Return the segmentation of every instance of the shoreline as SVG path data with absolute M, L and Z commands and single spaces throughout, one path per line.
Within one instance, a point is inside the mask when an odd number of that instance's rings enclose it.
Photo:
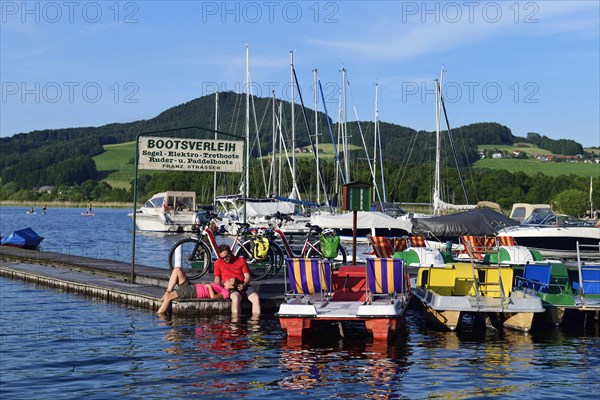
M 0 206 L 20 207 L 29 208 L 33 207 L 36 208 L 42 208 L 44 203 L 49 208 L 80 208 L 87 209 L 89 201 L 82 202 L 62 201 L 25 201 L 21 202 L 6 200 L 0 201 Z M 93 208 L 122 208 L 133 209 L 133 202 L 92 202 Z

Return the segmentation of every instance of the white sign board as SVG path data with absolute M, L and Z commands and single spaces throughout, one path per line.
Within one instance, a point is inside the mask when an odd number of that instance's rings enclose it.
M 180 138 L 150 137 L 139 137 L 139 147 L 138 169 L 185 171 L 235 172 L 243 172 L 243 141 L 211 140 Z

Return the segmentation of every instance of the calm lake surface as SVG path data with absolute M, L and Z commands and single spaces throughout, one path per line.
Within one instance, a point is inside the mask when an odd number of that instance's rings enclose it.
M 585 331 L 544 327 L 527 334 L 472 327 L 457 333 L 437 331 L 426 325 L 417 311 L 409 310 L 399 335 L 387 344 L 374 343 L 359 327 L 349 331 L 346 339 L 339 339 L 334 330 L 319 332 L 300 343 L 288 341 L 277 320 L 267 315 L 255 321 L 246 316 L 234 321 L 228 316 L 166 321 L 147 311 L 122 306 L 0 277 L 0 399 L 132 398 L 136 399 L 245 398 L 301 398 L 438 399 L 501 398 L 529 399 L 600 398 L 600 335 L 597 328 Z M 131 223 L 126 210 L 95 209 L 96 217 L 80 217 L 80 209 L 50 209 L 47 215 L 25 215 L 25 208 L 1 207 L 0 212 L 1 234 L 29 226 L 45 238 L 41 250 L 127 261 L 131 258 Z M 166 253 L 173 242 L 181 237 L 139 234 L 136 241 L 139 263 L 166 267 Z
M 40 251 L 54 252 L 71 255 L 114 260 L 130 263 L 132 255 L 132 220 L 127 215 L 131 210 L 123 209 L 94 208 L 94 216 L 81 216 L 87 210 L 72 208 L 49 208 L 46 215 L 42 214 L 41 208 L 36 208 L 36 214 L 26 214 L 28 207 L 0 207 L 0 235 L 6 235 L 15 230 L 30 227 L 37 233 L 44 238 L 40 246 Z M 136 264 L 140 264 L 160 268 L 168 268 L 168 253 L 171 247 L 176 241 L 190 234 L 172 234 L 136 231 Z

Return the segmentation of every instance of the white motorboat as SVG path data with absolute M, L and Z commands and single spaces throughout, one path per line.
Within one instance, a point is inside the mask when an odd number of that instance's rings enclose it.
M 517 244 L 539 251 L 544 257 L 575 258 L 577 253 L 577 242 L 581 246 L 598 246 L 600 242 L 600 227 L 592 220 L 580 220 L 564 215 L 556 214 L 549 209 L 541 209 L 540 212 L 535 212 L 520 225 L 499 229 L 498 236 L 512 236 Z M 581 251 L 582 258 L 593 258 L 600 259 L 600 254 L 597 250 Z
M 155 194 L 141 207 L 136 210 L 135 217 L 135 221 L 137 229 L 143 231 L 168 232 L 189 232 L 196 223 L 196 192 L 168 191 Z M 129 213 L 129 217 L 133 217 L 133 213 Z

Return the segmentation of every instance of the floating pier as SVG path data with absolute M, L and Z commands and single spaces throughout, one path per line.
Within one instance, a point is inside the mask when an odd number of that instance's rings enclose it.
M 107 301 L 153 311 L 158 310 L 161 298 L 167 286 L 170 270 L 139 265 L 135 266 L 135 280 L 131 281 L 131 264 L 112 260 L 96 259 L 72 255 L 0 246 L 0 276 L 15 279 Z M 172 303 L 172 313 L 176 316 L 199 316 L 219 314 L 229 314 L 231 310 L 231 301 L 225 300 L 197 299 L 199 300 L 177 300 Z M 252 286 L 260 293 L 262 313 L 275 312 L 283 301 L 284 282 L 282 278 L 276 277 L 265 281 L 253 281 Z M 212 281 L 212 274 L 206 274 L 199 282 Z M 242 302 L 243 313 L 250 309 L 250 304 Z

